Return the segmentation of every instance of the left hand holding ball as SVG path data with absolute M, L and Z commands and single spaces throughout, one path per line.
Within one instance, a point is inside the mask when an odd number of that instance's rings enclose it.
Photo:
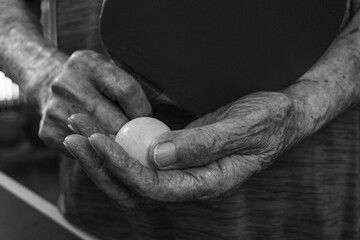
M 121 204 L 125 194 L 117 192 L 125 186 L 128 191 L 126 196 L 127 202 L 131 197 L 132 191 L 142 197 L 163 202 L 177 202 L 206 200 L 221 196 L 232 192 L 251 176 L 270 165 L 279 155 L 308 134 L 306 127 L 308 122 L 303 123 L 305 114 L 294 103 L 292 96 L 279 92 L 261 92 L 248 95 L 214 112 L 200 118 L 184 129 L 170 132 L 167 128 L 154 132 L 158 125 L 157 119 L 138 118 L 125 124 L 116 138 L 117 142 L 103 134 L 95 133 L 88 138 L 77 135 L 67 136 L 65 143 L 68 149 L 81 163 L 84 169 L 97 185 L 113 199 Z M 152 168 L 145 167 L 145 163 Z

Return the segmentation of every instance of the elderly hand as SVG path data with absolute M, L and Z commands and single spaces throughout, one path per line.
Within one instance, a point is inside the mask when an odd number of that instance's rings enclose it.
M 232 192 L 253 174 L 264 169 L 282 153 L 303 138 L 313 133 L 345 110 L 359 103 L 359 75 L 357 70 L 359 65 L 358 42 L 358 29 L 360 16 L 357 14 L 316 64 L 295 83 L 281 92 L 262 92 L 249 95 L 229 105 L 190 124 L 187 129 L 163 134 L 152 143 L 148 157 L 160 171 L 144 167 L 136 159 L 132 159 L 119 145 L 110 138 L 101 134 L 92 134 L 89 138 L 79 135 L 68 136 L 64 143 L 69 151 L 80 161 L 88 174 L 98 186 L 114 200 L 121 205 L 124 198 L 133 207 L 137 196 L 164 202 L 176 202 L 211 199 Z M 95 127 L 89 129 L 97 131 Z
M 127 122 L 129 118 L 134 118 L 142 116 L 147 116 L 151 114 L 151 107 L 142 89 L 137 81 L 124 71 L 117 67 L 103 56 L 92 51 L 76 51 L 65 63 L 60 71 L 50 83 L 50 88 L 42 107 L 42 117 L 39 134 L 40 138 L 51 148 L 62 151 L 64 153 L 68 154 L 62 143 L 65 137 L 72 133 L 68 127 L 69 122 L 68 119 L 73 113 L 85 113 L 96 122 L 103 131 L 116 134 L 122 125 Z
M 164 202 L 175 202 L 208 199 L 221 196 L 234 190 L 253 174 L 263 169 L 272 163 L 277 156 L 302 138 L 306 134 L 301 127 L 303 118 L 302 113 L 297 110 L 292 101 L 287 95 L 277 92 L 259 92 L 247 96 L 229 105 L 190 124 L 188 129 L 170 132 L 162 135 L 154 141 L 149 152 L 149 158 L 163 171 L 157 171 L 144 167 L 135 159 L 130 158 L 121 146 L 105 135 L 99 134 L 94 134 L 89 138 L 78 135 L 72 135 L 67 137 L 64 143 L 67 148 L 82 164 L 86 172 L 103 191 L 120 204 L 124 198 L 123 191 L 118 201 L 116 193 L 119 189 L 124 189 L 123 183 L 138 195 L 147 198 Z M 90 124 L 74 120 L 73 124 L 80 128 Z M 130 199 L 131 192 L 127 192 L 127 199 Z M 97 131 L 95 126 L 92 130 Z

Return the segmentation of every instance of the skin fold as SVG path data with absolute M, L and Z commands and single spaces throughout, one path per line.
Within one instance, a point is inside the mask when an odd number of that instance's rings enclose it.
M 0 0 L 0 11 L 6 13 L 0 15 L 0 68 L 20 84 L 31 102 L 37 106 L 42 115 L 40 136 L 50 147 L 66 153 L 64 146 L 82 165 L 84 169 L 95 184 L 123 209 L 134 209 L 142 200 L 169 202 L 197 201 L 227 196 L 240 187 L 242 183 L 254 174 L 265 169 L 280 155 L 306 137 L 312 134 L 340 114 L 359 103 L 360 93 L 359 71 L 360 57 L 360 16 L 357 12 L 359 1 L 352 1 L 349 5 L 349 20 L 343 31 L 334 41 L 322 58 L 298 80 L 289 87 L 278 92 L 257 92 L 246 96 L 198 119 L 184 129 L 163 134 L 154 141 L 147 156 L 157 170 L 145 168 L 136 160 L 131 158 L 111 137 L 131 118 L 151 115 L 151 108 L 140 86 L 129 74 L 117 67 L 108 59 L 92 51 L 79 51 L 69 56 L 60 52 L 42 37 L 36 21 L 26 10 L 25 5 L 19 0 Z M 165 144 L 165 156 L 159 156 L 159 147 Z M 170 164 L 159 165 L 159 158 Z M 76 134 L 69 129 L 68 124 Z

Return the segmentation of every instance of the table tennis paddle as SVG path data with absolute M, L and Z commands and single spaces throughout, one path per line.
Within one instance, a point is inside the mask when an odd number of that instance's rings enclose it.
M 272 91 L 284 88 L 297 79 L 316 62 L 339 32 L 345 14 L 346 0 L 269 0 L 229 0 L 225 1 L 215 0 L 151 0 L 108 0 L 104 2 L 101 18 L 101 34 L 104 45 L 113 58 L 137 76 L 141 76 L 141 81 L 150 98 L 155 98 L 164 93 L 184 108 L 199 116 L 216 109 L 249 93 L 257 91 Z

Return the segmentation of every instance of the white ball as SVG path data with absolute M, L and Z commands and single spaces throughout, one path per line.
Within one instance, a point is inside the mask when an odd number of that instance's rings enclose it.
M 116 136 L 115 141 L 122 146 L 127 153 L 133 158 L 139 161 L 145 166 L 148 167 L 150 166 L 147 160 L 147 155 L 148 149 L 153 139 L 162 134 L 166 132 L 170 131 L 170 128 L 162 122 L 154 118 L 146 117 L 141 117 L 132 120 L 125 124 L 119 131 Z

